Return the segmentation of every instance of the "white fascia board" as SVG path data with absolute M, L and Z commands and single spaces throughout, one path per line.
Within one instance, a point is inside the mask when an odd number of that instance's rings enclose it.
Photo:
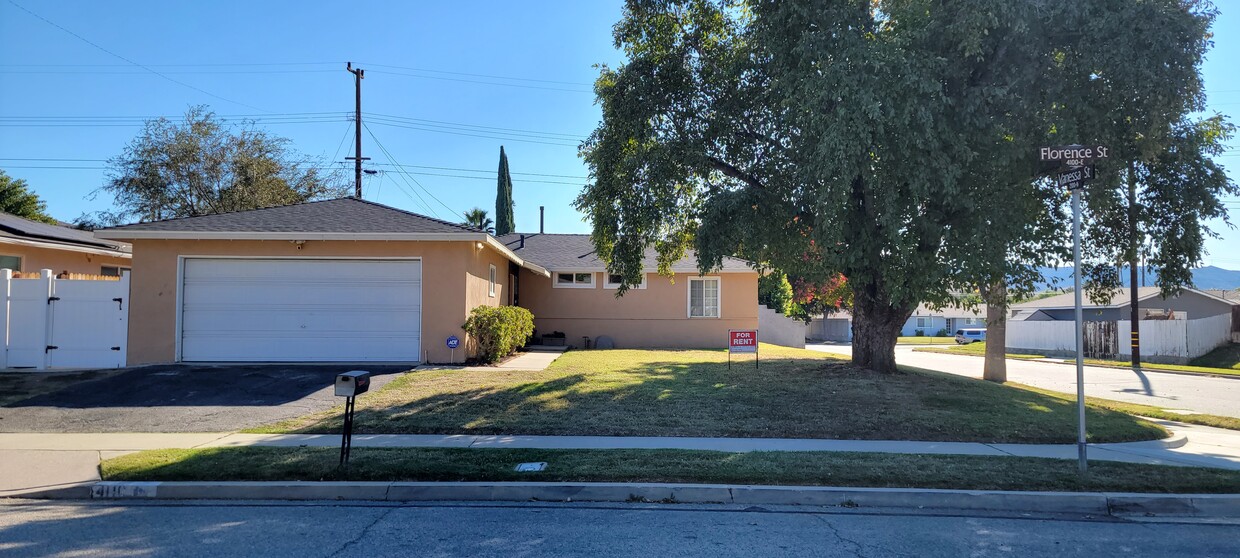
M 71 244 L 52 242 L 47 242 L 30 239 L 25 239 L 10 237 L 0 238 L 0 244 L 10 244 L 35 247 L 47 249 L 61 250 L 124 258 L 132 258 L 132 254 L 130 253 L 102 248 L 95 248 Z
M 290 241 L 301 240 L 380 241 L 483 241 L 490 236 L 485 233 L 358 233 L 336 232 L 241 232 L 219 231 L 155 231 L 151 230 L 131 231 L 117 229 L 94 232 L 97 238 L 116 240 L 164 239 L 169 240 L 281 240 Z
M 604 267 L 557 267 L 555 268 L 548 268 L 553 273 L 586 273 L 593 272 L 608 273 Z M 740 270 L 718 270 L 709 272 L 706 276 L 731 273 L 758 273 L 750 269 L 742 269 Z M 683 274 L 695 277 L 701 276 L 698 270 L 687 271 L 679 270 L 672 270 L 675 275 Z M 642 273 L 649 273 L 658 274 L 657 268 L 643 268 Z

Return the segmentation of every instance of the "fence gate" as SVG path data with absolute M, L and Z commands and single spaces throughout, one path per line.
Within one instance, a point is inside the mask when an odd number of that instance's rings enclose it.
M 1102 359 L 1115 359 L 1118 355 L 1118 326 L 1116 321 L 1085 321 L 1083 331 L 1083 352 L 1085 358 Z
M 1231 329 L 1231 341 L 1234 343 L 1240 343 L 1240 305 L 1232 306 L 1231 318 L 1232 322 Z
M 44 270 L 39 278 L 14 279 L 10 270 L 4 270 L 3 277 L 6 300 L 2 324 L 5 347 L 3 367 L 44 369 L 49 368 L 115 368 L 124 366 L 126 359 L 129 277 L 127 273 L 117 280 L 97 279 L 60 279 L 53 277 L 51 270 Z

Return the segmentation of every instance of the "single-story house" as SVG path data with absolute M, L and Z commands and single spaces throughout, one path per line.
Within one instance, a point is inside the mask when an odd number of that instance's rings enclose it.
M 1229 314 L 1240 301 L 1232 301 L 1192 288 L 1184 288 L 1180 293 L 1169 298 L 1163 298 L 1159 287 L 1137 287 L 1138 309 L 1143 319 L 1197 319 Z M 1011 305 L 1009 321 L 1074 321 L 1075 294 L 1071 292 Z M 1083 293 L 1082 316 L 1085 321 L 1110 321 L 1127 320 L 1131 317 L 1130 288 L 1120 288 L 1107 300 L 1092 300 L 1087 292 Z
M 34 221 L 0 211 L 0 269 L 9 269 L 20 273 L 37 274 L 44 269 L 49 269 L 58 274 L 66 272 L 74 274 L 119 276 L 121 272 L 129 269 L 131 261 L 130 245 L 123 243 L 96 238 L 92 232 Z
M 947 306 L 936 309 L 925 303 L 920 303 L 902 328 L 901 335 L 906 337 L 917 336 L 924 336 L 953 335 L 957 329 L 967 327 L 986 327 L 986 305 L 979 305 L 971 308 L 960 306 Z
M 571 345 L 582 336 L 611 336 L 618 347 L 724 347 L 728 328 L 757 328 L 757 273 L 731 259 L 719 273 L 699 278 L 690 258 L 676 264 L 676 281 L 648 272 L 646 282 L 617 300 L 612 280 L 592 252 L 587 235 L 513 235 L 501 240 L 478 230 L 353 197 L 262 209 L 136 224 L 95 231 L 98 238 L 130 242 L 133 246 L 128 364 L 192 361 L 320 361 L 463 362 L 465 350 L 451 351 L 445 344 L 450 336 L 467 339 L 462 327 L 473 307 L 515 304 L 532 310 L 538 332 L 564 331 Z
M 834 342 L 852 342 L 852 313 L 848 310 L 841 310 L 812 319 L 808 325 L 806 335 L 809 339 Z
M 608 274 L 604 262 L 596 256 L 589 234 L 541 234 L 515 233 L 500 237 L 499 241 L 521 258 L 535 262 L 550 272 L 550 278 L 524 269 L 517 278 L 516 304 L 532 310 L 538 333 L 563 332 L 570 344 L 579 344 L 583 337 L 609 336 L 618 347 L 650 347 L 693 348 L 726 346 L 727 329 L 757 328 L 757 273 L 746 261 L 725 257 L 721 268 L 707 276 L 699 276 L 696 255 L 691 251 L 672 265 L 673 278 L 658 275 L 655 250 L 648 250 L 643 261 L 644 281 L 617 298 L 620 276 Z

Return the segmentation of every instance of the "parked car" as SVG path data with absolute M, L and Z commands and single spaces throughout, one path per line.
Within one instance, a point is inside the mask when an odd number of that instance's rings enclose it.
M 955 339 L 957 343 L 963 345 L 971 343 L 975 341 L 985 341 L 986 337 L 986 328 L 970 328 L 968 329 L 958 329 L 955 333 Z

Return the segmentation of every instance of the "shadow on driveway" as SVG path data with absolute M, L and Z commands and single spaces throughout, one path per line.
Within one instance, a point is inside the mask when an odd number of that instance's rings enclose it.
M 30 391 L 30 397 L 15 401 L 9 393 L 8 403 L 0 408 L 0 432 L 222 432 L 254 427 L 326 409 L 344 400 L 334 396 L 332 387 L 336 374 L 350 370 L 367 370 L 373 373 L 371 391 L 376 390 L 411 367 L 406 365 L 340 364 L 295 364 L 191 365 L 158 365 L 99 374 L 82 373 L 77 381 L 66 381 L 65 375 L 49 376 L 47 381 L 61 384 L 50 388 L 36 377 L 28 377 L 21 387 Z

